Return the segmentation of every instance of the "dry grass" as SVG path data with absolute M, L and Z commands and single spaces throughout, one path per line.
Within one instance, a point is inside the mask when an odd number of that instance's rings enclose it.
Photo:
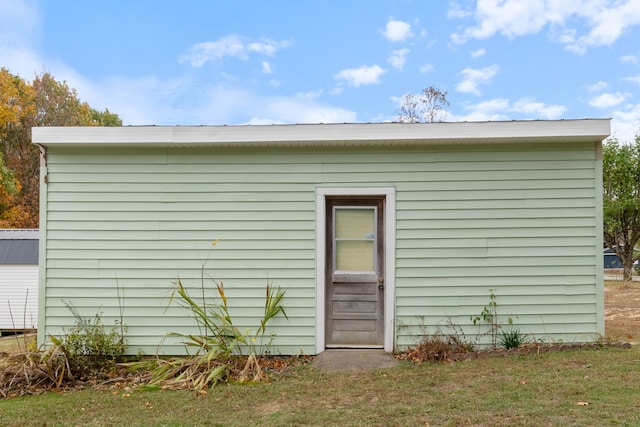
M 0 354 L 13 354 L 26 351 L 32 343 L 34 343 L 36 339 L 36 334 L 28 334 L 24 335 L 8 336 L 0 338 Z
M 6 398 L 46 391 L 59 388 L 64 383 L 75 380 L 70 368 L 69 360 L 62 346 L 56 345 L 42 352 L 25 352 L 13 354 L 0 358 L 0 396 Z

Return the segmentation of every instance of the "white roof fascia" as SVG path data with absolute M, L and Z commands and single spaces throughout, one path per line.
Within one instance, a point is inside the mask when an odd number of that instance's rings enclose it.
M 601 141 L 610 135 L 610 119 L 580 119 L 576 120 L 547 120 L 484 122 L 395 123 L 369 123 L 215 126 L 158 126 L 114 127 L 36 127 L 32 129 L 33 142 L 46 147 L 53 146 L 202 146 L 239 147 L 268 146 L 281 147 L 304 146 L 398 145 L 476 144 L 536 142 L 576 142 Z

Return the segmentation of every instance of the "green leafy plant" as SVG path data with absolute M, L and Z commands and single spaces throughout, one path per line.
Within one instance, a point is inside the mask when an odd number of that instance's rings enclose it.
M 280 314 L 289 319 L 281 303 L 286 291 L 267 282 L 265 301 L 264 315 L 254 334 L 247 330 L 243 331 L 235 326 L 229 311 L 228 302 L 222 281 L 214 282 L 217 298 L 208 301 L 205 297 L 204 272 L 202 278 L 202 298 L 197 300 L 191 296 L 180 279 L 175 282 L 176 288 L 169 299 L 190 311 L 198 326 L 199 334 L 169 333 L 170 336 L 183 338 L 187 349 L 195 350 L 190 356 L 167 359 L 156 359 L 152 370 L 152 384 L 163 383 L 167 387 L 188 388 L 200 391 L 219 382 L 228 380 L 238 363 L 234 356 L 247 355 L 244 367 L 234 374 L 237 381 L 260 381 L 266 377 L 259 360 L 275 338 L 275 334 L 266 335 L 268 322 Z
M 500 326 L 498 323 L 497 305 L 495 289 L 489 289 L 490 299 L 489 303 L 484 307 L 480 315 L 472 316 L 471 319 L 474 325 L 478 325 L 483 322 L 489 325 L 489 333 L 491 337 L 491 341 L 493 348 L 497 347 L 497 343 L 498 333 Z
M 499 337 L 499 342 L 500 346 L 508 350 L 518 348 L 529 341 L 529 337 L 518 329 L 512 329 L 508 331 L 501 330 Z
M 75 318 L 75 325 L 66 331 L 63 340 L 57 340 L 51 336 L 52 342 L 61 344 L 68 359 L 71 371 L 77 374 L 86 372 L 95 373 L 108 370 L 114 367 L 117 359 L 123 355 L 127 347 L 125 339 L 126 326 L 122 324 L 122 320 L 116 320 L 114 326 L 107 328 L 102 321 L 101 313 L 97 312 L 94 317 L 84 317 L 80 315 L 76 307 L 70 301 L 63 301 Z
M 500 334 L 502 326 L 499 321 L 498 316 L 498 309 L 496 291 L 493 287 L 489 291 L 489 295 L 490 301 L 483 309 L 479 315 L 471 316 L 471 319 L 474 325 L 479 325 L 483 323 L 487 324 L 489 328 L 488 333 L 491 338 L 491 344 L 493 348 L 497 348 L 498 346 Z M 512 317 L 508 317 L 506 322 L 510 325 L 513 325 L 513 321 Z

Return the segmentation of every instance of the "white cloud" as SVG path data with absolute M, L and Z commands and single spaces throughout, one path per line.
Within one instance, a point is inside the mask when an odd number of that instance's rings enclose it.
M 597 108 L 604 109 L 608 108 L 613 107 L 622 103 L 626 99 L 627 95 L 619 92 L 614 93 L 604 93 L 593 98 L 589 101 L 589 105 Z
M 399 70 L 403 70 L 404 66 L 406 62 L 406 57 L 411 50 L 405 48 L 401 49 L 392 51 L 391 55 L 389 56 L 388 61 L 395 69 Z
M 634 141 L 636 135 L 640 135 L 640 104 L 635 104 L 627 107 L 626 109 L 614 112 L 611 124 L 612 130 L 612 135 L 622 142 L 629 142 Z
M 277 51 L 286 48 L 291 47 L 292 43 L 288 40 L 278 41 L 267 40 L 266 42 L 254 42 L 247 44 L 247 50 L 269 56 L 273 56 Z
M 363 66 L 358 68 L 346 69 L 342 70 L 335 75 L 335 78 L 339 80 L 343 80 L 347 81 L 349 85 L 356 87 L 363 85 L 380 84 L 380 78 L 386 71 L 378 65 L 374 65 L 372 66 Z
M 564 45 L 568 45 L 574 43 L 576 39 L 577 35 L 577 31 L 574 29 L 561 28 L 563 29 L 553 29 L 550 39 L 556 42 Z
M 188 53 L 179 57 L 179 63 L 187 62 L 196 67 L 202 67 L 205 63 L 222 59 L 224 57 L 234 57 L 243 60 L 248 59 L 248 52 L 258 53 L 263 55 L 272 56 L 279 50 L 290 47 L 291 41 L 278 41 L 254 42 L 246 43 L 239 35 L 229 35 L 214 41 L 196 43 L 190 48 Z
M 20 0 L 0 0 L 0 40 L 4 48 L 19 48 L 29 43 L 38 29 L 40 22 L 39 14 L 36 8 L 31 4 L 34 2 L 28 2 Z
M 89 103 L 93 108 L 102 109 L 107 108 L 121 117 L 124 125 L 167 125 L 238 124 L 261 120 L 267 123 L 343 122 L 356 122 L 356 112 L 319 102 L 318 97 L 312 93 L 273 97 L 261 95 L 245 88 L 236 76 L 221 72 L 222 82 L 217 84 L 205 84 L 190 77 L 161 78 L 153 75 L 130 77 L 116 75 L 94 79 L 87 77 L 65 63 L 54 59 L 42 57 L 34 47 L 38 44 L 39 19 L 37 10 L 18 0 L 0 0 L 0 63 L 14 73 L 28 80 L 41 70 L 49 72 L 59 81 L 65 81 L 76 90 L 80 99 Z M 239 36 L 228 36 L 214 42 L 195 45 L 183 60 L 200 67 L 207 62 L 227 56 L 243 59 L 252 54 L 271 56 L 279 50 L 289 46 L 290 42 L 259 41 L 247 43 Z M 264 72 L 271 70 L 271 65 L 265 60 L 261 65 Z M 278 86 L 277 80 L 271 80 L 269 84 Z
M 429 64 L 424 64 L 420 66 L 419 71 L 420 73 L 424 74 L 429 72 L 433 70 L 434 68 L 434 66 L 432 64 L 428 63 Z
M 124 124 L 197 125 L 227 124 L 231 125 L 244 124 L 307 123 L 354 122 L 358 120 L 354 111 L 320 102 L 318 92 L 299 93 L 288 96 L 265 96 L 237 84 L 225 83 L 203 87 L 201 83 L 194 81 L 179 80 L 166 82 L 156 78 L 111 81 L 101 85 L 105 92 L 111 92 L 109 109 L 119 114 L 123 119 Z
M 579 54 L 584 54 L 589 47 L 610 45 L 618 39 L 628 27 L 640 24 L 640 8 L 637 0 L 550 0 L 545 2 L 537 0 L 478 0 L 475 12 L 476 25 L 464 28 L 462 31 L 452 34 L 452 40 L 459 45 L 471 39 L 486 39 L 498 34 L 511 38 L 541 32 L 545 27 L 549 27 L 551 36 L 555 41 L 564 45 L 566 49 Z M 571 26 L 579 24 L 580 28 L 586 27 L 582 35 L 578 35 L 578 30 Z M 451 17 L 466 18 L 463 14 L 449 12 Z
M 473 15 L 473 12 L 467 10 L 463 10 L 459 4 L 455 2 L 450 2 L 449 7 L 449 9 L 447 15 L 450 18 L 465 18 Z
M 621 80 L 625 81 L 628 81 L 636 84 L 640 84 L 640 75 L 637 76 L 630 77 L 626 77 Z
M 40 22 L 40 17 L 36 8 L 29 2 L 18 0 L 0 0 L 0 66 L 5 67 L 13 74 L 20 75 L 23 79 L 31 80 L 34 76 L 36 71 L 41 71 L 44 61 L 34 52 L 33 47 L 37 42 Z
M 640 7 L 637 0 L 629 0 L 625 1 L 608 1 L 600 2 L 592 1 L 593 7 L 580 8 L 577 14 L 582 15 L 586 18 L 591 26 L 589 33 L 579 38 L 576 43 L 567 45 L 567 49 L 578 53 L 582 53 L 586 52 L 587 48 L 593 46 L 608 46 L 615 42 L 622 34 L 624 30 L 628 27 L 640 24 Z
M 539 119 L 537 118 L 550 120 L 562 118 L 563 114 L 568 110 L 565 106 L 557 105 L 548 105 L 529 98 L 523 98 L 513 103 L 509 111 L 516 113 L 526 115 L 526 118 Z
M 545 119 L 547 120 L 560 119 L 567 109 L 563 106 L 559 105 L 548 105 L 529 98 L 522 98 L 514 102 L 504 98 L 496 98 L 465 106 L 466 113 L 461 115 L 450 115 L 451 120 L 466 121 L 491 121 L 519 119 Z
M 483 56 L 486 54 L 486 50 L 483 48 L 470 52 L 470 56 L 475 59 Z
M 506 113 L 509 107 L 509 100 L 502 98 L 497 98 L 490 100 L 481 102 L 477 104 L 467 105 L 464 109 L 468 112 L 461 115 L 449 114 L 449 119 L 456 121 L 491 121 L 508 120 L 508 117 Z
M 640 58 L 638 56 L 631 54 L 627 55 L 625 55 L 620 57 L 619 59 L 621 63 L 625 63 L 636 64 L 640 62 Z
M 496 112 L 503 111 L 508 111 L 510 103 L 508 99 L 502 98 L 496 98 L 489 100 L 480 102 L 476 104 L 471 107 L 471 111 L 481 111 L 492 114 Z
M 497 73 L 500 69 L 496 64 L 482 69 L 477 69 L 467 68 L 461 71 L 462 81 L 455 87 L 459 92 L 472 93 L 476 95 L 482 94 L 478 88 L 479 84 L 485 84 L 491 81 L 491 80 Z
M 598 81 L 597 83 L 589 85 L 586 88 L 588 92 L 600 92 L 604 90 L 608 87 L 608 83 L 604 81 Z
M 423 74 L 425 74 L 433 70 L 434 70 L 434 68 L 433 64 L 427 63 L 428 64 L 424 64 L 419 67 L 419 72 Z
M 233 125 L 248 124 L 356 122 L 356 112 L 319 102 L 319 92 L 300 93 L 287 96 L 264 96 L 239 85 L 226 83 L 204 87 L 196 81 L 182 81 L 168 82 L 153 78 L 126 81 L 110 82 L 104 85 L 106 89 L 115 91 L 111 103 L 116 106 L 112 111 L 122 112 L 123 124 L 199 125 L 226 124 Z M 186 100 L 193 101 L 190 107 L 185 108 Z
M 310 92 L 308 93 L 299 93 L 291 97 L 276 97 L 253 100 L 255 105 L 254 109 L 254 116 L 247 122 L 251 124 L 297 123 L 331 123 L 356 122 L 356 114 L 351 111 L 322 104 L 316 102 L 319 92 Z
M 464 43 L 470 39 L 485 39 L 491 37 L 497 33 L 511 38 L 527 34 L 537 33 L 545 24 L 544 14 L 545 4 L 539 1 L 507 0 L 478 0 L 475 15 L 478 25 L 474 27 L 468 27 L 461 34 L 455 33 L 451 36 L 455 43 Z
M 187 54 L 183 55 L 179 58 L 179 62 L 189 62 L 192 66 L 199 67 L 203 66 L 206 62 L 218 59 L 227 56 L 236 57 L 240 59 L 247 59 L 247 56 L 244 44 L 237 35 L 230 35 L 222 38 L 216 41 L 198 43 L 192 46 Z
M 386 39 L 392 42 L 399 42 L 404 41 L 408 38 L 412 37 L 413 35 L 411 31 L 411 25 L 407 22 L 390 19 L 387 23 L 385 29 L 381 31 Z
M 269 62 L 267 61 L 262 61 L 262 72 L 265 74 L 272 74 L 272 68 Z

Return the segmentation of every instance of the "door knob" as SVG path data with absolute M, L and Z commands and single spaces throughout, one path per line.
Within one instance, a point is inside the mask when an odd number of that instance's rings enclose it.
M 383 290 L 384 289 L 384 285 L 383 284 L 379 284 L 378 287 L 379 290 Z

